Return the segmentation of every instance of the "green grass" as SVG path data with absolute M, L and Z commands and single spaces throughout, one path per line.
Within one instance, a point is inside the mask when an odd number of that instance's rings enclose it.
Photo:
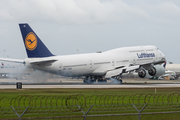
M 22 95 L 75 95 L 80 94 L 85 95 L 102 94 L 114 95 L 123 94 L 139 94 L 144 93 L 149 94 L 149 93 L 153 94 L 155 93 L 155 89 L 153 88 L 110 88 L 106 89 L 102 88 L 99 89 L 95 88 L 88 88 L 86 89 L 20 89 L 22 90 L 14 89 L 1 89 L 0 92 L 0 96 L 15 97 L 13 96 Z M 180 88 L 156 88 L 156 93 L 161 94 L 179 93 L 180 93 Z
M 154 97 L 149 99 L 149 103 L 153 103 L 154 107 L 153 106 L 149 106 L 150 109 L 146 110 L 146 112 L 163 111 L 180 110 L 180 106 L 178 102 L 180 101 L 180 96 L 178 100 L 176 96 L 171 98 L 172 102 L 177 100 L 177 103 L 167 104 L 169 99 L 164 94 L 170 94 L 175 93 L 180 94 L 180 88 L 156 88 L 156 94 L 154 88 L 138 88 L 134 89 L 130 88 L 102 89 L 96 89 L 91 89 L 24 89 L 20 90 L 14 89 L 0 89 L 0 98 L 5 97 L 7 98 L 0 102 L 0 113 L 3 114 L 4 107 L 9 107 L 5 110 L 9 110 L 12 114 L 11 116 L 6 116 L 4 115 L 0 116 L 0 118 L 16 118 L 10 106 L 14 106 L 16 110 L 19 110 L 19 115 L 25 108 L 25 106 L 29 106 L 30 101 L 32 106 L 30 106 L 28 113 L 23 116 L 28 117 L 52 116 L 61 116 L 78 115 L 82 115 L 82 112 L 76 113 L 72 112 L 73 106 L 77 104 L 84 105 L 84 98 L 86 98 L 86 104 L 87 106 L 83 107 L 83 111 L 87 111 L 91 104 L 95 105 L 89 114 L 107 114 L 130 113 L 136 113 L 136 111 L 131 104 L 133 98 L 133 102 L 140 110 L 144 104 L 143 102 L 145 95 L 149 94 Z M 175 119 L 179 118 L 179 113 L 175 113 L 173 117 L 172 116 L 173 114 L 148 115 L 142 115 L 142 119 L 146 119 L 149 120 L 158 118 L 158 120 L 164 120 L 172 118 L 171 120 L 175 120 Z M 86 120 L 95 119 L 101 119 L 105 120 L 112 119 L 126 119 L 130 120 L 134 118 L 138 118 L 139 117 L 134 115 L 132 116 L 122 116 L 100 117 L 90 117 Z M 114 95 L 120 96 L 120 95 L 124 96 L 124 104 L 128 104 L 131 108 L 130 110 L 124 107 L 123 106 L 119 107 L 119 111 L 117 111 L 118 108 L 116 104 L 122 104 L 121 99 L 117 97 L 109 97 Z M 54 97 L 65 98 L 61 105 L 59 101 L 58 104 L 61 107 L 58 112 L 56 108 L 52 108 L 48 105 L 56 106 L 56 99 L 50 99 Z M 36 97 L 36 103 L 28 98 L 21 98 L 24 94 L 32 97 Z M 161 107 L 164 103 L 168 107 L 160 109 L 154 110 L 152 109 L 156 108 Z M 50 112 L 45 110 L 56 110 L 55 112 L 49 113 Z M 8 100 L 11 100 L 11 104 L 8 104 Z M 106 109 L 102 111 L 102 105 Z M 172 104 L 176 107 L 171 108 Z M 70 118 L 73 119 L 82 119 L 80 118 Z M 21 109 L 17 107 L 20 104 Z M 68 111 L 65 111 L 62 108 L 63 107 Z M 41 109 L 43 113 L 44 114 L 40 114 Z M 73 109 L 77 109 L 76 105 Z M 139 105 L 135 103 L 142 103 Z M 110 110 L 108 105 L 112 108 Z M 38 114 L 31 114 L 37 112 Z M 116 106 L 112 106 L 113 103 Z M 71 96 L 69 99 L 66 98 Z M 34 109 L 36 111 L 31 111 Z M 158 103 L 157 105 L 154 103 Z M 130 97 L 127 96 L 134 96 Z M 159 99 L 155 98 L 158 97 Z M 12 98 L 17 98 L 15 99 Z

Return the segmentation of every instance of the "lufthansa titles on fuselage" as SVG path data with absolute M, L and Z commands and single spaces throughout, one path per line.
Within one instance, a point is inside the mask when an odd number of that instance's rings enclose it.
M 146 58 L 155 57 L 155 54 L 153 53 L 143 53 L 139 54 L 137 53 L 138 58 Z

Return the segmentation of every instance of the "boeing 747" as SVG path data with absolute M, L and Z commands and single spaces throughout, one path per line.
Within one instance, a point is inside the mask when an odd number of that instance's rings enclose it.
M 108 51 L 96 53 L 81 54 L 69 55 L 63 55 L 57 56 L 51 53 L 48 49 L 43 43 L 37 35 L 31 28 L 28 24 L 19 24 L 27 55 L 29 57 L 24 60 L 10 59 L 0 58 L 0 60 L 5 61 L 21 63 L 25 64 L 27 67 L 60 75 L 65 76 L 79 77 L 84 76 L 83 83 L 90 83 L 98 81 L 99 82 L 103 82 L 101 81 L 107 82 L 108 79 L 113 78 L 117 79 L 121 84 L 122 82 L 121 74 L 133 71 L 138 71 L 138 76 L 142 78 L 146 77 L 147 72 L 152 76 L 159 76 L 165 74 L 165 68 L 160 65 L 166 61 L 165 55 L 155 46 L 150 45 L 146 46 L 125 47 L 114 49 Z

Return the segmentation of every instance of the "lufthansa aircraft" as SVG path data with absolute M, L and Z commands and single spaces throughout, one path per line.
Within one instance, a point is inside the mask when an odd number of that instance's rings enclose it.
M 155 46 L 146 46 L 124 47 L 115 49 L 99 53 L 78 54 L 72 55 L 64 55 L 56 56 L 52 54 L 28 24 L 19 24 L 22 36 L 28 57 L 24 60 L 11 59 L 7 59 L 1 58 L 0 60 L 12 62 L 23 63 L 28 67 L 60 75 L 65 76 L 80 77 L 84 76 L 85 77 L 83 81 L 85 83 L 90 83 L 98 81 L 99 82 L 107 82 L 108 79 L 113 78 L 119 80 L 122 84 L 121 75 L 125 73 L 132 71 L 137 71 L 140 78 L 145 78 L 148 72 L 152 76 L 157 76 L 161 75 L 165 73 L 165 68 L 160 65 L 166 61 L 165 55 Z

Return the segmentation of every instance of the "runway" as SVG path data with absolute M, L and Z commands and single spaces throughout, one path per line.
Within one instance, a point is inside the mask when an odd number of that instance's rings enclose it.
M 180 87 L 180 80 L 156 80 L 138 79 L 125 79 L 123 80 L 123 84 L 120 84 L 115 81 L 109 81 L 106 83 L 97 83 L 97 82 L 93 84 L 84 84 L 81 79 L 68 79 L 70 80 L 64 79 L 50 79 L 47 81 L 36 83 L 34 81 L 30 80 L 24 80 L 6 79 L 0 79 L 0 89 L 16 89 L 16 83 L 18 82 L 22 82 L 22 88 L 24 89 L 28 89 L 49 88 L 93 88 L 91 89 L 96 88 L 167 88 L 176 87 L 176 88 Z
M 81 85 L 75 84 L 68 84 L 70 85 L 66 84 L 52 85 L 36 85 L 30 84 L 32 85 L 22 85 L 22 89 L 36 89 L 41 88 L 39 89 L 46 88 L 93 88 L 91 89 L 96 88 L 173 88 L 173 87 L 175 88 L 180 87 L 180 84 L 123 84 L 117 85 L 99 84 L 101 85 L 93 84 L 95 85 L 91 84 L 89 85 L 79 84 Z M 16 85 L 0 85 L 0 89 L 16 89 Z

